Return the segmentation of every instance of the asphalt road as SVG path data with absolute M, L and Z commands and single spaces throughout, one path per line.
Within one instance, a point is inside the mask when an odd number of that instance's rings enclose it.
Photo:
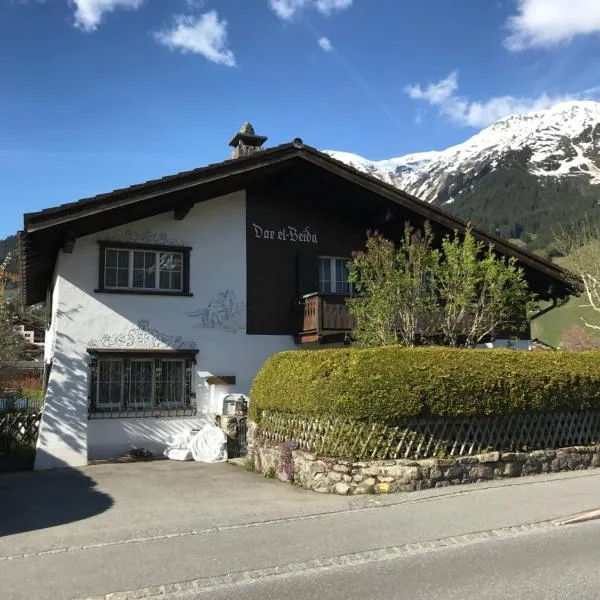
M 568 600 L 598 600 L 600 587 L 599 549 L 600 523 L 596 521 L 581 525 L 518 536 L 510 539 L 494 540 L 414 553 L 392 559 L 347 566 L 325 568 L 297 575 L 273 576 L 247 583 L 209 588 L 203 591 L 172 594 L 171 598 L 210 598 L 214 600 L 280 600 L 284 598 L 310 600 L 439 600 Z
M 77 471 L 0 476 L 0 600 L 53 600 L 109 596 L 113 592 L 132 591 L 129 597 L 194 598 L 389 598 L 586 598 L 590 586 L 600 583 L 595 572 L 600 554 L 596 549 L 600 531 L 596 523 L 557 528 L 553 520 L 600 506 L 600 470 L 534 477 L 399 495 L 350 497 L 324 496 L 265 479 L 233 466 L 162 462 L 145 464 L 96 466 Z

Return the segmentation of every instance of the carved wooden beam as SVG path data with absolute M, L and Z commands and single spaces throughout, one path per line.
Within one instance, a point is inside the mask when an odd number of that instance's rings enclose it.
M 188 203 L 182 204 L 174 208 L 174 218 L 179 221 L 183 220 L 188 214 L 193 207 L 195 203 L 190 202 Z
M 66 253 L 71 254 L 74 248 L 76 240 L 76 234 L 72 231 L 68 231 L 65 235 L 62 247 L 62 250 Z

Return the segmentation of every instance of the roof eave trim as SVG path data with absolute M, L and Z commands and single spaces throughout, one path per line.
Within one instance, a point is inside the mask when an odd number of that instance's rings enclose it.
M 231 165 L 226 166 L 225 172 L 206 176 L 199 175 L 197 179 L 189 182 L 176 185 L 170 185 L 162 189 L 153 191 L 116 201 L 114 206 L 101 203 L 93 207 L 82 206 L 80 210 L 70 215 L 57 216 L 54 214 L 45 220 L 43 215 L 39 213 L 25 214 L 25 228 L 27 233 L 32 233 L 47 229 L 86 217 L 114 209 L 128 206 L 151 199 L 190 189 L 203 185 L 220 181 L 235 175 L 257 171 L 266 166 L 271 166 L 291 159 L 298 154 L 297 150 L 285 147 L 281 149 L 282 153 L 269 158 L 265 161 L 251 164 L 244 162 L 239 168 L 231 169 Z M 156 186 L 164 182 L 157 181 Z M 255 154 L 260 158 L 260 153 Z M 35 222 L 31 222 L 32 218 Z

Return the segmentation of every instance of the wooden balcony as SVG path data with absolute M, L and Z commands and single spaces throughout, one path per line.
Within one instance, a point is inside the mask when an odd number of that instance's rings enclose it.
M 323 343 L 348 342 L 349 334 L 354 325 L 354 320 L 346 307 L 346 295 L 331 295 L 315 293 L 304 297 L 298 302 L 300 321 L 299 332 L 297 337 L 298 343 Z

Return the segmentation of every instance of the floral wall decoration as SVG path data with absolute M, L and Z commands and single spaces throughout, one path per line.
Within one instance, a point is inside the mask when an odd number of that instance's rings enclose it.
M 128 327 L 120 331 L 113 333 L 105 333 L 100 337 L 89 341 L 87 345 L 91 348 L 141 348 L 164 349 L 195 349 L 197 344 L 193 341 L 187 341 L 181 336 L 169 335 L 151 327 L 151 322 L 147 319 L 143 319 L 138 322 L 138 326 Z
M 127 230 L 123 232 L 110 235 L 103 237 L 103 240 L 118 242 L 123 242 L 140 243 L 158 245 L 183 246 L 185 245 L 184 241 L 177 239 L 170 238 L 165 232 L 139 231 L 135 231 Z

